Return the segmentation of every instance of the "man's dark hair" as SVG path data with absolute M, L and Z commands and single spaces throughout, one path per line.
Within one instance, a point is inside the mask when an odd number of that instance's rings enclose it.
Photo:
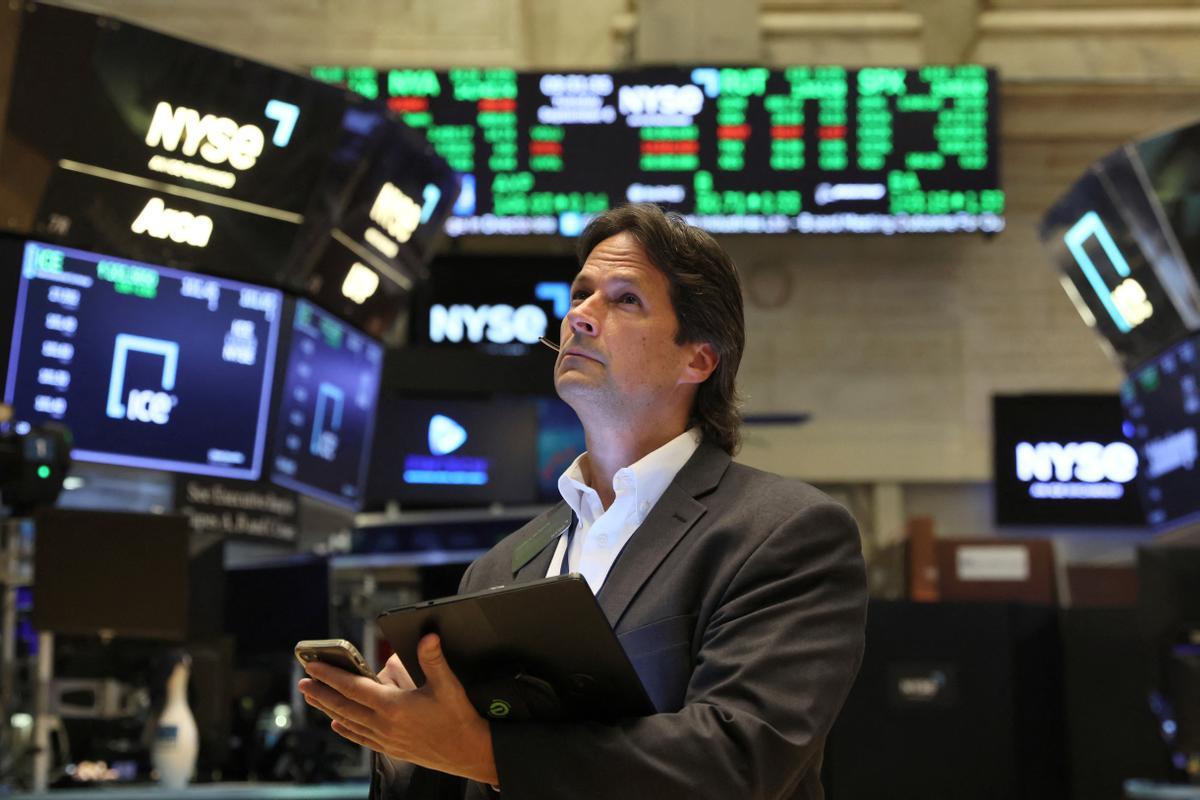
M 631 234 L 640 244 L 649 260 L 669 280 L 671 301 L 678 321 L 676 344 L 708 342 L 718 354 L 719 362 L 713 373 L 698 388 L 689 425 L 699 427 L 706 440 L 733 454 L 740 444 L 741 413 L 735 381 L 745 343 L 745 327 L 741 286 L 735 266 L 726 252 L 709 234 L 689 224 L 678 214 L 665 212 L 651 203 L 622 205 L 594 217 L 577 242 L 577 256 L 581 267 L 595 247 L 604 240 L 624 232 Z

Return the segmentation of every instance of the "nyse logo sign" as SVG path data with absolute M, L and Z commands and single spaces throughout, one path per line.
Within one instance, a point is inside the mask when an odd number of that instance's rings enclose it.
M 107 417 L 160 425 L 168 424 L 172 409 L 178 404 L 178 397 L 167 393 L 175 388 L 178 366 L 179 346 L 176 342 L 126 334 L 118 334 L 115 341 L 114 354 L 106 407 Z M 161 389 L 129 389 L 127 395 L 125 384 L 128 357 L 130 353 L 140 353 L 162 358 Z
M 545 333 L 549 321 L 544 309 L 532 304 L 515 307 L 505 304 L 475 306 L 460 304 L 447 306 L 436 304 L 430 308 L 429 335 L 432 342 L 460 342 L 506 344 L 516 341 L 526 344 L 535 344 Z
M 1082 216 L 1065 234 L 1064 241 L 1098 300 L 1120 333 L 1128 333 L 1154 315 L 1154 308 L 1148 298 L 1144 287 L 1132 277 L 1129 265 L 1100 216 L 1093 210 Z M 1104 257 L 1097 263 L 1085 247 L 1090 240 L 1094 240 Z
M 1064 444 L 1055 442 L 1019 442 L 1015 449 L 1017 478 L 1023 482 L 1029 482 L 1029 495 L 1036 499 L 1119 499 L 1125 495 L 1125 486 L 1136 477 L 1139 460 L 1136 450 L 1127 443 L 1072 442 Z
M 179 151 L 182 155 L 193 157 L 197 155 L 212 164 L 225 164 L 240 171 L 252 168 L 263 151 L 266 139 L 263 130 L 256 125 L 239 123 L 231 118 L 208 113 L 201 115 L 200 111 L 184 106 L 173 106 L 164 100 L 157 105 L 145 138 L 146 145 L 153 148 L 161 147 L 169 152 Z

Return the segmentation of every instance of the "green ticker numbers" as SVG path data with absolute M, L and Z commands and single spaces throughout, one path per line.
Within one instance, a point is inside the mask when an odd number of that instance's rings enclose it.
M 338 85 L 342 85 L 369 100 L 376 100 L 379 94 L 378 73 L 373 67 L 316 66 L 310 70 L 310 74 L 314 79 L 327 83 Z
M 475 141 L 474 143 L 475 127 L 470 125 L 442 125 L 440 126 L 430 126 L 426 133 L 426 137 L 438 154 L 447 161 L 454 170 L 461 172 L 474 172 Z
M 376 100 L 379 95 L 378 71 L 373 68 L 367 67 L 351 67 L 346 70 L 346 87 L 369 100 Z
M 693 171 L 699 167 L 699 156 L 694 154 L 647 154 L 640 157 L 640 169 L 647 171 Z
M 387 92 L 389 96 L 438 97 L 441 93 L 441 86 L 436 74 L 433 70 L 425 69 L 393 69 L 388 72 L 387 79 Z
M 791 190 L 752 192 L 736 190 L 715 191 L 712 173 L 705 171 L 697 171 L 693 179 L 697 213 L 705 215 L 723 215 L 737 214 L 774 215 L 779 214 L 793 216 L 799 213 L 802 208 L 800 192 Z
M 719 73 L 720 79 L 720 91 L 721 99 L 734 97 L 743 98 L 751 96 L 762 96 L 765 92 L 766 84 L 770 74 L 769 70 L 765 68 L 749 68 L 745 69 L 727 68 L 722 68 Z
M 151 299 L 156 297 L 159 280 L 159 274 L 152 269 L 119 262 L 101 260 L 97 265 L 97 278 L 112 283 L 117 293 L 131 295 Z
M 453 91 L 454 100 L 476 102 L 481 99 L 516 99 L 517 93 L 516 71 L 509 69 L 453 69 L 448 72 Z

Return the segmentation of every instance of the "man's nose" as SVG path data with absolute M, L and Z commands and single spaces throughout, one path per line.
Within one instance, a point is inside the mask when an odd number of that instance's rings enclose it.
M 566 318 L 567 324 L 573 334 L 592 336 L 598 335 L 600 327 L 598 317 L 591 310 L 589 305 L 586 301 L 571 309 L 568 313 Z

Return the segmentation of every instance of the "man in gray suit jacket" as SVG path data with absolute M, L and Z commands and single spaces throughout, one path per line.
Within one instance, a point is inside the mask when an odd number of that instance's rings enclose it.
M 810 486 L 731 462 L 740 434 L 734 382 L 744 340 L 741 292 L 733 265 L 713 238 L 652 206 L 625 206 L 597 217 L 579 240 L 581 270 L 572 287 L 572 308 L 563 323 L 555 386 L 583 422 L 588 450 L 560 481 L 565 500 L 506 539 L 466 570 L 463 591 L 534 580 L 568 567 L 583 572 L 658 710 L 654 715 L 613 724 L 488 722 L 472 708 L 433 634 L 423 639 L 418 653 L 428 682 L 418 690 L 394 656 L 380 673 L 381 685 L 317 663 L 300 686 L 309 702 L 332 716 L 334 731 L 377 752 L 372 798 L 555 798 L 822 798 L 819 775 L 825 739 L 857 671 L 862 655 L 866 600 L 865 577 L 855 522 L 844 509 Z

